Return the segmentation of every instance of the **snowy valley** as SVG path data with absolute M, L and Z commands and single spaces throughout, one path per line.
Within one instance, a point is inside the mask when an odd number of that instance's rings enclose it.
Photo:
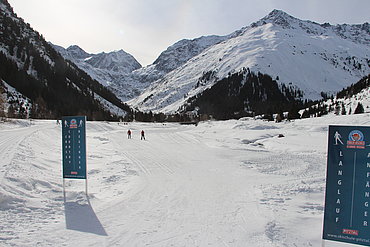
M 322 238 L 328 137 L 328 125 L 351 125 L 370 126 L 370 23 L 333 25 L 300 20 L 276 9 L 260 20 L 225 36 L 204 36 L 190 40 L 180 40 L 163 51 L 153 63 L 143 67 L 133 56 L 122 50 L 92 55 L 76 45 L 65 48 L 52 44 L 15 14 L 7 0 L 0 1 L 0 246 L 102 246 L 153 247 L 179 246 L 315 247 L 323 246 Z M 60 117 L 74 115 L 87 116 L 87 180 L 62 179 L 62 143 Z M 351 245 L 325 241 L 325 247 L 343 247 Z M 140 131 L 145 130 L 147 140 L 140 140 Z M 132 131 L 133 138 L 128 140 L 127 131 Z
M 197 116 L 202 115 L 206 118 L 227 119 L 290 111 L 293 108 L 303 108 L 311 106 L 305 104 L 306 100 L 318 100 L 325 96 L 334 95 L 344 88 L 359 81 L 370 74 L 370 27 L 368 23 L 353 25 L 346 24 L 333 26 L 327 23 L 322 24 L 297 19 L 280 10 L 275 10 L 260 20 L 225 36 L 204 36 L 191 40 L 180 40 L 162 52 L 152 64 L 142 67 L 133 56 L 122 50 L 107 53 L 89 54 L 76 45 L 65 48 L 46 42 L 41 35 L 34 30 L 13 12 L 10 4 L 0 4 L 4 13 L 2 20 L 5 24 L 2 32 L 11 38 L 1 40 L 0 49 L 0 58 L 4 64 L 0 76 L 2 80 L 0 84 L 9 85 L 31 102 L 27 109 L 22 106 L 22 99 L 15 100 L 12 107 L 16 110 L 14 116 L 19 117 L 24 116 L 58 118 L 65 114 L 72 108 L 75 115 L 82 113 L 93 119 L 105 119 L 116 120 L 124 118 L 129 121 L 135 118 L 148 121 L 155 119 L 179 119 L 178 115 L 185 119 L 189 114 Z M 10 105 L 5 86 L 0 86 L 0 93 Z M 149 117 L 135 116 L 135 112 L 141 115 L 149 114 Z M 151 117 L 152 113 L 168 116 Z M 212 102 L 216 99 L 224 99 L 224 102 Z M 76 94 L 84 102 L 77 101 Z M 21 39 L 16 37 L 21 34 Z
M 0 155 L 2 159 L 0 166 L 0 215 L 2 222 L 0 229 L 0 241 L 3 246 L 73 246 L 77 243 L 81 246 L 258 246 L 262 247 L 277 246 L 321 246 L 325 185 L 327 140 L 328 125 L 333 124 L 370 126 L 369 114 L 338 116 L 331 114 L 324 117 L 277 123 L 247 118 L 238 120 L 201 122 L 198 126 L 173 124 L 130 123 L 126 125 L 106 122 L 87 122 L 88 195 L 85 195 L 85 182 L 80 180 L 66 180 L 65 198 L 61 173 L 61 129 L 54 121 L 36 120 L 12 120 L 0 123 Z M 147 141 L 140 141 L 139 133 L 142 128 L 146 131 Z M 127 139 L 126 129 L 132 129 L 134 139 Z M 325 246 L 349 246 L 328 242 Z

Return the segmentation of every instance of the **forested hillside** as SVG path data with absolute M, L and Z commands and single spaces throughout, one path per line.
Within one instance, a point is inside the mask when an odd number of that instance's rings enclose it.
M 121 109 L 116 111 L 119 115 L 123 116 L 130 111 L 129 107 L 121 102 L 116 96 L 103 86 L 89 76 L 75 65 L 62 57 L 50 44 L 46 42 L 42 35 L 35 31 L 20 18 L 16 16 L 11 7 L 5 0 L 0 0 L 0 6 L 1 10 L 0 15 L 0 78 L 32 101 L 31 117 L 36 118 L 57 118 L 64 115 L 86 115 L 91 119 L 115 119 L 119 117 L 108 109 L 113 108 Z M 104 107 L 103 103 L 109 106 L 110 107 Z

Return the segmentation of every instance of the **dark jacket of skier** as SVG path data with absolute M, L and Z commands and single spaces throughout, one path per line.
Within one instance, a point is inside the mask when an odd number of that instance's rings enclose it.
M 141 132 L 141 140 L 145 140 L 145 133 L 143 129 Z

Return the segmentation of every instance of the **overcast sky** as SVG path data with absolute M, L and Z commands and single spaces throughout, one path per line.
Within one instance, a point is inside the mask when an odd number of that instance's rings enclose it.
M 328 22 L 332 24 L 355 24 L 369 22 L 370 0 L 7 0 L 13 7 L 15 12 L 45 37 L 47 41 L 66 47 L 76 44 L 89 53 L 97 53 L 123 49 L 132 55 L 144 66 L 150 64 L 169 46 L 182 39 L 191 39 L 206 35 L 225 35 L 249 25 L 265 16 L 274 9 L 280 9 L 297 18 L 305 20 L 310 20 L 320 23 Z

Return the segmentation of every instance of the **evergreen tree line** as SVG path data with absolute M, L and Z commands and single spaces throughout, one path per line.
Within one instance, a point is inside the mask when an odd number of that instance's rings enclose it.
M 281 117 L 284 116 L 283 112 L 289 111 L 290 118 L 297 118 L 298 111 L 310 102 L 301 100 L 303 93 L 298 89 L 281 84 L 280 85 L 268 75 L 260 73 L 255 74 L 248 69 L 243 68 L 240 72 L 232 74 L 216 83 L 216 84 L 199 95 L 193 97 L 188 100 L 188 106 L 184 111 L 192 111 L 199 108 L 200 115 L 211 115 L 216 119 L 227 119 L 238 118 L 247 116 L 264 115 L 265 118 L 271 120 L 274 113 L 280 113 Z M 207 75 L 213 73 L 206 73 Z
M 301 118 L 318 117 L 328 114 L 329 112 L 333 112 L 337 115 L 341 115 L 360 114 L 365 112 L 364 106 L 359 101 L 353 111 L 351 108 L 347 111 L 345 106 L 343 100 L 351 97 L 359 93 L 364 89 L 370 87 L 370 75 L 364 77 L 359 81 L 340 91 L 336 95 L 336 99 L 332 94 L 329 98 L 328 94 L 322 93 L 323 99 L 319 101 L 313 102 L 311 106 L 304 110 Z
M 349 98 L 357 94 L 362 90 L 369 87 L 370 85 L 370 73 L 369 75 L 364 77 L 359 81 L 357 83 L 353 84 L 339 92 L 336 95 L 337 98 Z
M 188 115 L 184 113 L 169 114 L 159 113 L 154 113 L 151 111 L 149 112 L 134 111 L 130 112 L 125 120 L 129 121 L 148 122 L 175 122 L 180 123 L 195 122 L 199 121 L 199 119 L 195 119 L 191 116 Z

